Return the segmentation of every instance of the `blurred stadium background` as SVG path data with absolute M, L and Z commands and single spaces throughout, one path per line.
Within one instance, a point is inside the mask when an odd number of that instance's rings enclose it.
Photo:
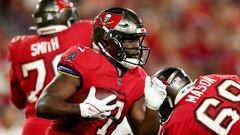
M 76 0 L 73 2 L 77 5 L 80 18 L 85 19 L 93 19 L 97 13 L 105 8 L 113 6 L 121 6 L 130 8 L 137 12 L 142 19 L 149 34 L 146 39 L 146 44 L 152 48 L 151 55 L 145 68 L 147 72 L 151 75 L 160 68 L 168 66 L 177 66 L 183 68 L 194 77 L 203 74 L 215 73 L 224 74 L 240 74 L 240 1 L 238 0 Z M 9 86 L 8 81 L 8 77 L 9 65 L 7 57 L 7 43 L 12 37 L 18 35 L 33 34 L 36 32 L 27 30 L 32 24 L 31 14 L 37 0 L 0 0 L 0 86 L 0 135 L 14 135 L 21 134 L 21 126 L 24 118 L 22 110 L 21 112 L 12 107 L 8 99 Z

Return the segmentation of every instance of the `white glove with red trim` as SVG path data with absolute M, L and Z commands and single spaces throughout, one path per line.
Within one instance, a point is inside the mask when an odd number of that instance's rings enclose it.
M 90 89 L 88 96 L 85 100 L 84 102 L 79 104 L 80 108 L 81 114 L 82 117 L 93 118 L 103 119 L 110 115 L 112 110 L 114 110 L 116 108 L 116 104 L 112 105 L 107 105 L 108 103 L 117 98 L 116 95 L 112 95 L 105 98 L 101 100 L 97 99 L 95 95 L 96 91 L 96 89 L 93 85 Z
M 145 98 L 145 104 L 149 109 L 154 110 L 158 110 L 165 99 L 167 95 L 166 90 L 166 85 L 163 84 L 162 81 L 156 78 L 151 79 L 148 75 L 145 80 L 145 86 L 144 90 Z

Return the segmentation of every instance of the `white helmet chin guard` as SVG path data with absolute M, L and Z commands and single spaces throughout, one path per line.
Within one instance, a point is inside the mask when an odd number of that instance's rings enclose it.
M 129 69 L 131 69 L 136 68 L 139 62 L 139 59 L 133 58 L 127 58 L 125 59 L 127 60 L 118 62 L 123 65 L 125 67 Z

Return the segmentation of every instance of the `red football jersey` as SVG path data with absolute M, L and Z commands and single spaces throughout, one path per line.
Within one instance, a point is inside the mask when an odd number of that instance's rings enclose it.
M 25 108 L 25 112 L 27 120 L 24 127 L 23 132 L 24 135 L 31 134 L 33 130 L 35 135 L 42 135 L 46 130 L 49 124 L 49 121 L 35 117 L 35 104 L 41 92 L 48 83 L 52 80 L 55 75 L 57 71 L 56 67 L 60 59 L 61 54 L 71 46 L 76 45 L 91 45 L 92 22 L 88 20 L 84 20 L 76 23 L 68 29 L 52 36 L 41 37 L 36 35 L 20 36 L 13 39 L 9 44 L 8 50 L 9 52 L 9 59 L 11 63 L 10 80 L 11 95 L 11 99 L 13 103 L 17 108 L 21 109 Z
M 215 134 L 224 135 L 234 135 L 239 134 L 240 128 L 240 105 L 239 107 L 240 99 L 240 78 L 235 75 L 209 75 L 205 76 L 201 76 L 197 78 L 194 89 L 192 90 L 183 97 L 176 106 L 169 119 L 164 125 L 161 130 L 161 135 L 211 135 Z
M 113 110 L 111 116 L 107 118 L 102 120 L 98 120 L 70 118 L 63 120 L 57 120 L 53 122 L 48 130 L 47 135 L 59 134 L 74 135 L 84 135 L 105 134 L 110 135 L 117 126 L 123 119 L 125 115 L 126 116 L 129 109 L 133 103 L 144 95 L 144 82 L 146 75 L 145 71 L 141 67 L 137 67 L 133 69 L 129 69 L 122 77 L 119 77 L 117 70 L 107 59 L 99 50 L 95 50 L 87 47 L 83 47 L 75 46 L 66 51 L 63 55 L 58 66 L 58 71 L 63 74 L 71 76 L 77 78 L 81 78 L 82 82 L 81 90 L 77 91 L 69 100 L 69 102 L 74 103 L 79 103 L 79 99 L 81 99 L 81 95 L 80 93 L 84 91 L 88 92 L 91 86 L 100 87 L 110 88 L 115 89 L 118 94 L 117 109 Z

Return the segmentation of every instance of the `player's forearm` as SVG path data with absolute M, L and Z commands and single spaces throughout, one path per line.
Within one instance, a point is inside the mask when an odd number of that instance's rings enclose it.
M 141 135 L 157 135 L 159 130 L 160 123 L 159 120 L 159 116 L 158 111 L 156 111 L 149 109 L 146 107 L 146 110 L 145 117 L 142 123 L 141 130 L 142 128 L 141 133 Z
M 48 96 L 40 98 L 37 103 L 36 106 L 36 112 L 37 116 L 42 117 L 48 119 L 63 119 L 67 117 L 80 117 L 80 113 L 79 104 L 75 104 L 66 102 L 62 100 L 57 97 L 52 96 L 48 95 Z

